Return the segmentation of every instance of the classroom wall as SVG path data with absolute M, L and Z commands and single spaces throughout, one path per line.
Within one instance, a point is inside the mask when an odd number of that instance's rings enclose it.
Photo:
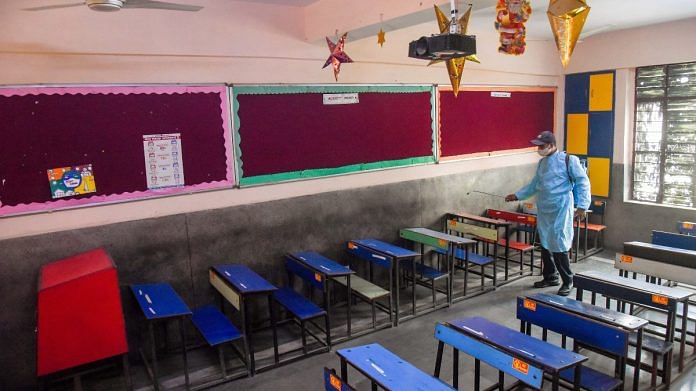
M 138 282 L 170 281 L 191 306 L 211 302 L 213 293 L 205 279 L 207 266 L 221 262 L 244 262 L 275 282 L 281 282 L 277 267 L 284 252 L 302 249 L 320 250 L 330 256 L 340 256 L 340 244 L 351 238 L 371 236 L 389 240 L 397 239 L 397 229 L 407 226 L 435 226 L 443 213 L 454 208 L 480 212 L 487 207 L 505 207 L 498 199 L 465 193 L 476 189 L 504 195 L 519 188 L 532 174 L 538 157 L 533 152 L 508 156 L 482 157 L 465 161 L 356 174 L 266 186 L 201 193 L 13 217 L 0 219 L 0 305 L 4 310 L 0 322 L 0 360 L 6 369 L 0 373 L 0 389 L 32 389 L 35 370 L 35 289 L 40 265 L 103 245 L 118 264 L 121 286 Z M 306 14 L 299 8 L 246 2 L 203 0 L 196 2 L 207 7 L 195 14 L 144 10 L 140 12 L 97 13 L 82 7 L 38 12 L 19 11 L 28 5 L 22 0 L 0 1 L 0 85 L 32 84 L 195 83 L 335 83 L 331 69 L 321 69 L 329 53 L 325 43 L 305 40 Z M 389 33 L 382 49 L 373 37 L 347 42 L 346 51 L 356 62 L 342 66 L 341 83 L 449 83 L 444 65 L 426 66 L 426 62 L 406 58 L 408 41 L 437 31 L 434 16 L 432 22 Z M 480 64 L 468 64 L 461 85 L 557 86 L 561 71 L 552 41 L 529 42 L 527 56 L 509 57 L 496 53 L 498 36 L 492 31 L 492 21 L 487 20 L 469 30 L 478 37 Z M 122 292 L 132 351 L 139 347 L 135 310 L 127 291 Z M 559 90 L 556 101 L 561 105 L 563 92 Z
M 105 247 L 118 267 L 132 359 L 137 361 L 137 349 L 141 343 L 138 326 L 142 316 L 137 312 L 134 301 L 125 287 L 130 283 L 170 282 L 190 307 L 214 302 L 215 294 L 207 280 L 208 266 L 223 263 L 245 263 L 276 284 L 283 284 L 283 274 L 278 266 L 284 253 L 302 250 L 315 250 L 342 262 L 347 261 L 341 247 L 349 239 L 372 237 L 397 242 L 399 228 L 417 226 L 440 228 L 443 212 L 456 210 L 481 211 L 487 207 L 507 207 L 501 200 L 478 194 L 467 194 L 469 190 L 480 189 L 503 194 L 509 187 L 516 188 L 522 186 L 535 165 L 529 163 L 512 167 L 496 168 L 357 188 L 205 211 L 198 211 L 4 240 L 0 241 L 2 264 L 0 268 L 0 297 L 4 314 L 0 318 L 0 361 L 5 369 L 0 372 L 0 389 L 33 389 L 36 347 L 34 340 L 36 288 L 39 268 L 43 264 L 97 247 Z
M 677 221 L 685 220 L 692 221 L 696 218 L 696 210 L 655 205 L 630 201 L 630 188 L 634 123 L 635 67 L 673 63 L 696 61 L 696 46 L 688 44 L 688 38 L 696 35 L 696 17 L 683 20 L 601 34 L 590 37 L 578 45 L 566 73 L 573 73 L 612 69 L 616 69 L 615 92 L 615 120 L 611 194 L 608 204 L 606 220 L 609 228 L 606 233 L 606 245 L 609 249 L 617 251 L 622 249 L 625 241 L 635 240 L 650 241 L 650 232 L 654 229 L 675 231 Z
M 329 53 L 325 42 L 306 41 L 304 25 L 310 22 L 300 7 L 279 6 L 260 3 L 210 0 L 199 2 L 206 8 L 196 13 L 156 11 L 99 13 L 81 7 L 38 12 L 19 11 L 25 4 L 17 0 L 0 1 L 0 84 L 88 83 L 335 83 L 331 69 L 321 69 Z M 388 174 L 359 174 L 296 184 L 281 185 L 259 189 L 218 191 L 211 194 L 185 195 L 153 201 L 143 201 L 0 219 L 0 239 L 95 226 L 111 223 L 287 198 L 328 191 L 368 186 L 381 181 L 396 182 L 492 167 L 503 167 L 518 163 L 506 158 L 487 158 L 453 166 L 434 165 L 391 170 Z M 387 33 L 387 41 L 381 49 L 373 37 L 347 42 L 346 52 L 357 62 L 343 65 L 339 81 L 343 83 L 450 83 L 444 65 L 426 66 L 427 62 L 407 58 L 408 41 L 437 31 L 434 15 L 431 22 Z M 505 85 L 556 86 L 559 80 L 560 66 L 552 40 L 529 42 L 526 56 L 505 56 L 497 53 L 498 37 L 488 19 L 472 23 L 469 32 L 476 35 L 481 64 L 467 63 L 462 85 Z M 561 108 L 563 92 L 557 91 L 557 104 Z M 526 163 L 535 159 L 533 153 L 522 158 Z M 557 129 L 563 113 L 557 113 Z

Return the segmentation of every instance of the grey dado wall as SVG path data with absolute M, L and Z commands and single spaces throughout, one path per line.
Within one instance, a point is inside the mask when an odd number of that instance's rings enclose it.
M 608 201 L 605 219 L 608 227 L 605 235 L 605 247 L 613 251 L 623 251 L 623 242 L 632 241 L 651 242 L 651 230 L 660 230 L 675 233 L 677 221 L 696 221 L 696 210 L 691 210 L 644 204 L 632 203 L 623 201 L 624 172 L 624 164 L 613 164 L 612 170 L 611 196 Z
M 465 210 L 479 214 L 487 207 L 513 207 L 517 204 L 505 205 L 501 199 L 467 192 L 477 190 L 504 195 L 517 189 L 533 176 L 534 165 L 504 168 L 313 195 L 256 204 L 184 214 L 0 241 L 0 365 L 0 390 L 28 389 L 35 387 L 35 311 L 37 279 L 40 265 L 98 247 L 104 247 L 114 260 L 118 268 L 131 352 L 136 352 L 140 342 L 138 328 L 140 318 L 127 286 L 134 283 L 170 282 L 190 307 L 213 302 L 215 295 L 208 281 L 207 270 L 209 266 L 221 263 L 245 263 L 276 284 L 283 284 L 283 253 L 301 250 L 316 250 L 329 257 L 346 262 L 341 246 L 349 239 L 372 237 L 395 242 L 398 238 L 398 229 L 415 226 L 440 227 L 442 214 L 452 210 Z

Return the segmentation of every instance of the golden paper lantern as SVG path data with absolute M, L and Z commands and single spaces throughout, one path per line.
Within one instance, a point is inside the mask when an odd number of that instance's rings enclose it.
M 584 0 L 551 0 L 548 7 L 547 13 L 557 46 L 563 67 L 567 66 L 590 10 L 590 8 Z

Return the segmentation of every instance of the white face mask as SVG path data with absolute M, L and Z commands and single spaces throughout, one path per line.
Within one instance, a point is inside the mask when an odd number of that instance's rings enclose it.
M 544 157 L 549 155 L 554 151 L 555 147 L 551 144 L 548 145 L 542 149 L 538 149 L 537 152 L 540 156 Z

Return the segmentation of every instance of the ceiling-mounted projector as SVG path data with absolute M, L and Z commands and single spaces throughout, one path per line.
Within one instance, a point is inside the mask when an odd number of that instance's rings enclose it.
M 430 60 L 447 60 L 476 54 L 476 43 L 475 36 L 455 33 L 446 33 L 448 34 L 433 35 L 429 37 L 424 36 L 416 40 L 409 43 L 409 57 Z

